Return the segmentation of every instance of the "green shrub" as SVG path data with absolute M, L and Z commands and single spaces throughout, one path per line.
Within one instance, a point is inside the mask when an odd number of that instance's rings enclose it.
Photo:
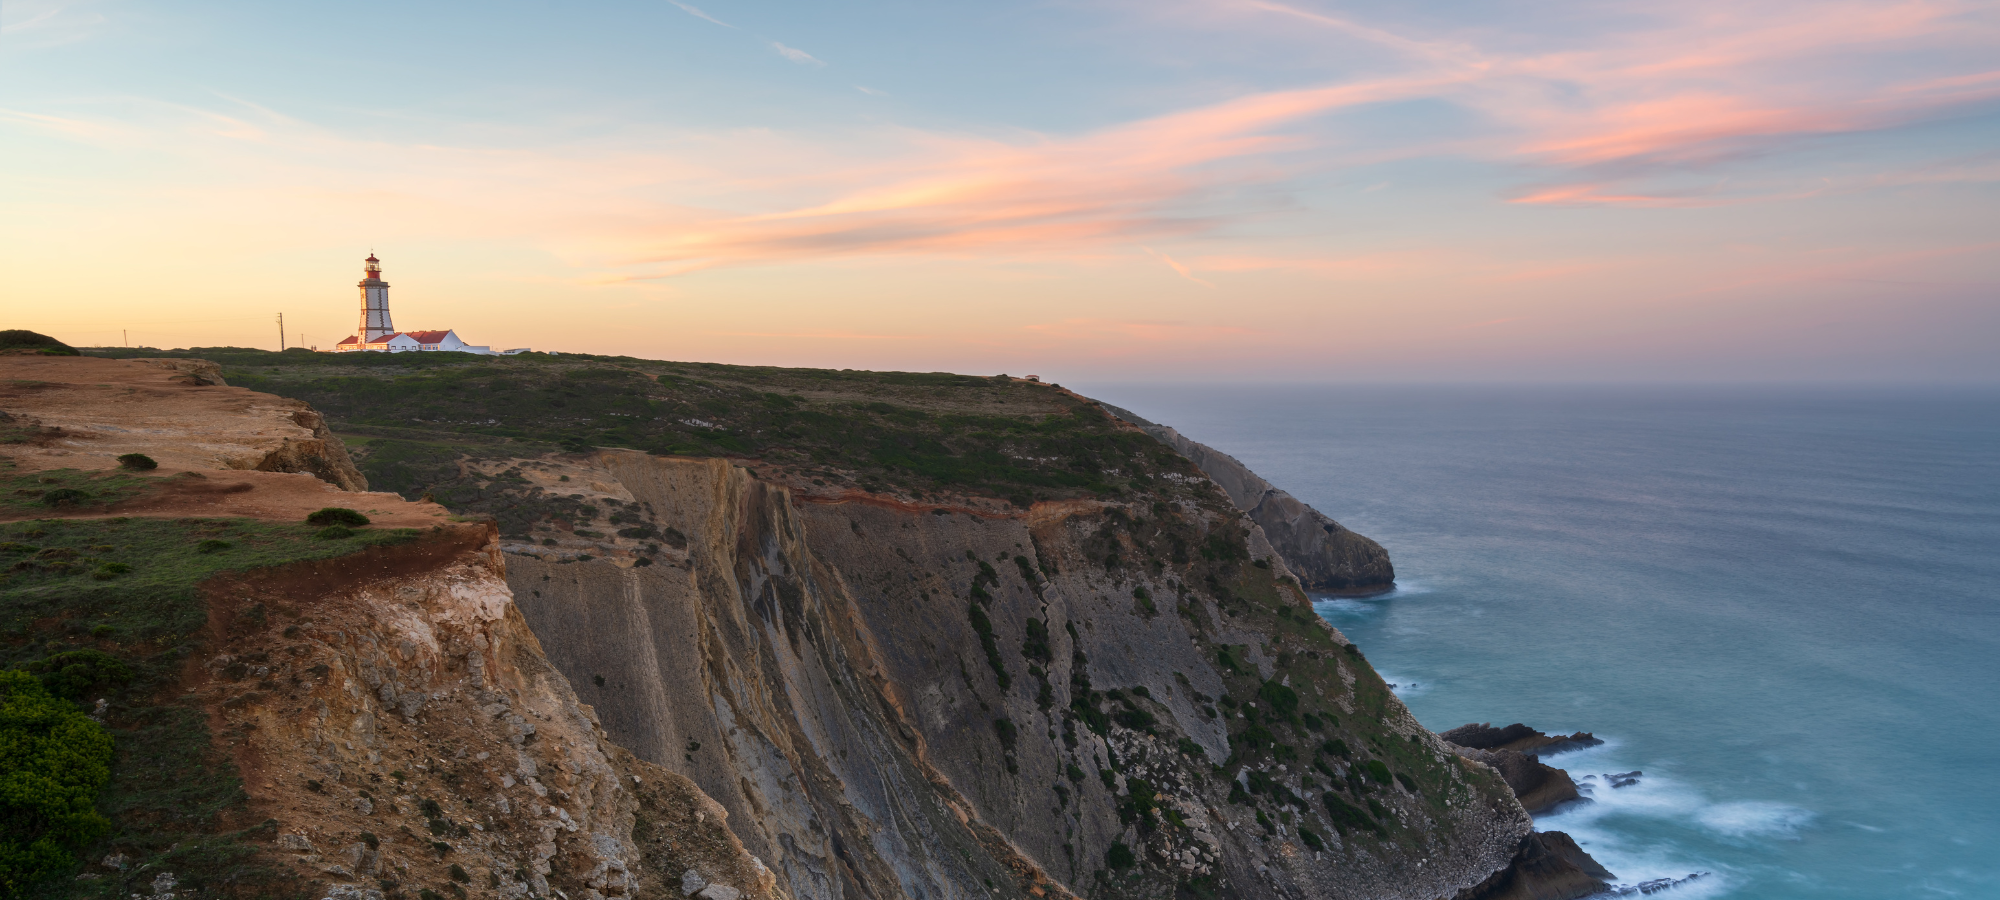
M 1132 868 L 1137 862 L 1135 854 L 1129 846 L 1122 842 L 1113 842 L 1107 850 L 1105 858 L 1107 867 L 1116 870 L 1124 870 Z
M 1365 771 L 1369 778 L 1377 783 L 1386 785 L 1392 783 L 1392 775 L 1386 765 L 1381 760 L 1370 760 L 1361 766 Z
M 1086 773 L 1079 767 L 1073 763 L 1066 765 L 1066 776 L 1070 781 L 1079 783 L 1083 781 Z
M 367 526 L 371 523 L 367 516 L 353 509 L 338 507 L 326 507 L 308 515 L 306 519 L 307 524 L 319 526 L 341 525 L 355 528 Z
M 47 355 L 79 356 L 79 352 L 58 339 L 25 329 L 0 330 L 0 350 L 11 349 L 31 349 Z
M 1310 829 L 1302 826 L 1297 829 L 1301 839 L 1309 849 L 1316 851 L 1324 849 L 1324 841 L 1319 835 Z
M 158 468 L 158 463 L 149 456 L 139 453 L 129 453 L 116 457 L 119 464 L 124 468 L 136 471 L 150 471 Z
M 53 507 L 72 506 L 87 499 L 89 495 L 83 491 L 75 488 L 58 488 L 42 493 L 41 502 L 45 505 Z
M 1153 714 L 1145 710 L 1134 708 L 1120 709 L 1112 718 L 1120 725 L 1129 729 L 1150 734 L 1157 720 Z
M 48 692 L 39 680 L 24 670 L 0 670 L 0 896 L 26 896 L 34 885 L 67 872 L 75 863 L 76 853 L 106 833 L 111 825 L 95 808 L 97 794 L 109 779 L 113 748 L 110 734 L 74 707 Z
M 1356 829 L 1379 832 L 1382 828 L 1368 813 L 1340 798 L 1330 791 L 1322 795 L 1323 802 L 1331 820 L 1337 830 L 1343 834 L 1347 833 L 1350 829 Z
M 198 543 L 195 548 L 198 553 L 211 554 L 228 550 L 233 546 L 230 542 L 218 539 L 207 539 Z
M 1267 705 L 1273 717 L 1282 720 L 1291 720 L 1296 716 L 1300 702 L 1300 697 L 1294 689 L 1275 680 L 1265 682 L 1259 689 L 1258 695 Z
M 1011 751 L 1016 745 L 1018 738 L 1018 728 L 1009 718 L 996 718 L 993 724 L 1000 742 L 1004 748 Z
M 57 653 L 26 665 L 24 670 L 37 677 L 45 690 L 55 697 L 70 700 L 82 700 L 93 691 L 127 683 L 135 676 L 132 667 L 112 655 L 92 649 L 81 649 Z

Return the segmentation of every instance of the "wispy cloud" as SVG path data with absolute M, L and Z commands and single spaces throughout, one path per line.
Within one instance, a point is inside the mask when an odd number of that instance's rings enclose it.
M 1164 263 L 1181 277 L 1205 287 L 1213 288 L 1214 284 L 1195 276 L 1187 266 L 1177 261 L 1167 254 L 1157 252 L 1146 246 L 1145 252 Z
M 777 53 L 794 63 L 805 65 L 824 66 L 825 63 L 805 51 L 791 47 L 779 42 L 772 41 L 770 45 Z
M 97 141 L 153 144 L 191 159 L 214 156 L 206 136 L 250 145 L 291 184 L 333 185 L 361 159 L 382 175 L 361 186 L 322 189 L 348 202 L 365 191 L 483 227 L 547 233 L 565 256 L 591 261 L 593 283 L 645 282 L 716 268 L 834 258 L 906 256 L 1115 258 L 1147 244 L 1176 246 L 1179 257 L 1153 254 L 1182 278 L 1213 287 L 1201 274 L 1270 271 L 1355 279 L 1417 269 L 1412 256 L 1238 253 L 1186 243 L 1285 207 L 1294 178 L 1364 159 L 1395 160 L 1423 152 L 1497 163 L 1521 185 L 1497 199 L 1524 206 L 1699 207 L 1917 184 L 1994 180 L 1995 162 L 1985 157 L 1837 180 L 1736 182 L 1712 173 L 1730 160 L 1830 135 L 1928 122 L 2000 101 L 2000 74 L 1974 56 L 1857 81 L 1843 61 L 1867 53 L 1907 57 L 1929 47 L 2000 44 L 1997 16 L 1953 0 L 1844 5 L 1824 17 L 1796 0 L 1748 9 L 1711 0 L 1657 8 L 1655 26 L 1602 37 L 1585 46 L 1499 50 L 1259 0 L 1227 7 L 1254 24 L 1280 21 L 1287 36 L 1323 27 L 1327 40 L 1358 41 L 1395 50 L 1386 69 L 1293 89 L 1256 92 L 1074 133 L 963 133 L 874 125 L 835 137 L 770 129 L 707 133 L 650 131 L 575 147 L 505 150 L 363 141 L 238 101 L 226 113 L 155 104 L 156 122 L 0 110 L 0 126 Z M 1363 126 L 1328 129 L 1322 124 L 1351 111 L 1410 102 L 1458 107 L 1477 127 L 1448 144 L 1371 143 Z M 805 51 L 770 41 L 771 48 L 798 64 L 823 64 Z M 1806 73 L 1792 82 L 1753 76 L 1773 66 Z M 1345 196 L 1353 199 L 1390 186 L 1371 177 Z M 518 213 L 495 207 L 494 196 L 517 198 Z M 690 15 L 726 26 L 696 7 L 674 2 Z
M 871 96 L 887 96 L 887 92 L 861 85 L 854 85 L 856 90 Z
M 723 27 L 734 28 L 736 27 L 720 20 L 693 5 L 675 0 L 668 0 L 668 2 L 690 15 Z

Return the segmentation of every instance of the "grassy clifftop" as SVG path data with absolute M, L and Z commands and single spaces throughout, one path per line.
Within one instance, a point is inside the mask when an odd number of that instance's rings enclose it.
M 1196 469 L 1171 449 L 1114 419 L 1096 405 L 1055 387 L 1006 377 L 736 366 L 569 354 L 490 357 L 453 353 L 349 354 L 209 348 L 169 351 L 98 348 L 89 353 L 109 357 L 176 356 L 217 361 L 230 384 L 307 401 L 353 442 L 357 462 L 375 490 L 392 490 L 414 500 L 427 493 L 454 510 L 494 514 L 508 533 L 523 533 L 531 522 L 576 515 L 556 496 L 537 496 L 506 478 L 468 473 L 466 460 L 527 458 L 561 450 L 627 448 L 662 455 L 721 456 L 752 460 L 800 480 L 924 499 L 952 495 L 986 496 L 1025 506 L 1037 500 L 1171 493 Z

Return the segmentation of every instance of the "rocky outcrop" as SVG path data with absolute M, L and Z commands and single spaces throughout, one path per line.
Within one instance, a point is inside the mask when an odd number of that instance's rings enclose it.
M 564 676 L 548 663 L 508 594 L 496 537 L 488 525 L 441 526 L 414 545 L 374 549 L 355 557 L 263 570 L 209 584 L 210 651 L 189 662 L 183 698 L 203 708 L 243 776 L 253 815 L 275 829 L 275 853 L 331 897 L 377 897 L 382 883 L 450 895 L 453 884 L 470 883 L 485 896 L 666 897 L 694 877 L 708 900 L 782 897 L 774 879 L 726 828 L 726 813 L 681 776 L 635 759 L 608 742 L 590 708 L 579 703 Z
M 1583 851 L 1570 836 L 1562 832 L 1536 832 L 1523 837 L 1512 864 L 1485 883 L 1460 895 L 1456 900 L 1575 900 L 1607 891 L 1614 876 Z
M 140 453 L 156 459 L 164 472 L 223 469 L 308 474 L 345 491 L 367 491 L 367 480 L 355 467 L 342 442 L 327 427 L 323 418 L 306 403 L 225 385 L 215 364 L 200 360 L 124 360 L 37 356 L 0 357 L 0 409 L 57 429 L 10 453 L 17 461 L 32 468 L 112 468 L 121 454 Z
M 1475 723 L 1465 725 L 1440 733 L 1440 738 L 1455 745 L 1476 750 L 1491 750 L 1512 751 L 1532 756 L 1543 756 L 1599 745 L 1604 742 L 1588 732 L 1578 732 L 1568 735 L 1547 735 L 1518 722 L 1500 729 L 1488 723 Z
M 569 480 L 684 543 L 605 542 L 606 558 L 513 544 L 507 568 L 516 601 L 553 661 L 597 711 L 611 740 L 688 777 L 728 810 L 732 829 L 796 898 L 981 898 L 1083 895 L 1166 897 L 1187 883 L 1228 896 L 1428 898 L 1453 895 L 1507 866 L 1530 823 L 1491 769 L 1455 760 L 1291 587 L 1273 622 L 1223 588 L 1182 583 L 1161 550 L 1135 543 L 1140 517 L 1247 536 L 1242 570 L 1277 585 L 1287 566 L 1250 520 L 1201 508 L 1066 500 L 1007 513 L 844 494 L 837 498 L 799 494 L 722 460 L 670 459 L 609 450 L 589 455 L 589 475 L 566 457 Z M 1258 678 L 1285 685 L 1334 711 L 1354 760 L 1329 755 L 1216 770 L 1236 750 L 1216 704 L 1233 690 L 1256 706 Z M 1101 735 L 1067 712 L 1086 690 L 1123 697 Z M 1369 781 L 1361 758 L 1388 754 L 1409 783 Z M 1275 801 L 1233 799 L 1246 785 Z M 1346 786 L 1337 804 L 1321 770 Z
M 1452 751 L 1462 757 L 1486 764 L 1498 771 L 1529 815 L 1541 815 L 1563 804 L 1580 799 L 1578 788 L 1566 771 L 1542 763 L 1534 757 L 1512 750 L 1481 750 L 1455 746 Z
M 1394 584 L 1394 570 L 1386 550 L 1373 540 L 1348 529 L 1257 475 L 1234 457 L 1183 436 L 1173 428 L 1152 423 L 1128 411 L 1107 405 L 1107 411 L 1138 426 L 1186 457 L 1226 491 L 1231 500 L 1258 525 L 1305 588 L 1315 591 L 1361 593 L 1383 591 Z

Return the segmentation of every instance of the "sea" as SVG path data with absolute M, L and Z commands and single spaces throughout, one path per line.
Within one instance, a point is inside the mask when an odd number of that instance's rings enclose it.
M 1234 455 L 1268 480 L 1388 548 L 1398 573 L 1395 590 L 1375 597 L 1317 597 L 1318 613 L 1357 642 L 1418 718 L 1436 732 L 1469 722 L 1524 723 L 1546 732 L 1592 731 L 1603 745 L 1547 758 L 1585 786 L 1590 800 L 1537 819 L 1537 829 L 1568 832 L 1626 886 L 1700 875 L 1653 897 L 1829 900 L 1940 897 L 2000 898 L 2000 391 L 1938 388 L 1105 385 L 1078 388 Z M 1621 788 L 1606 776 L 1638 772 Z

